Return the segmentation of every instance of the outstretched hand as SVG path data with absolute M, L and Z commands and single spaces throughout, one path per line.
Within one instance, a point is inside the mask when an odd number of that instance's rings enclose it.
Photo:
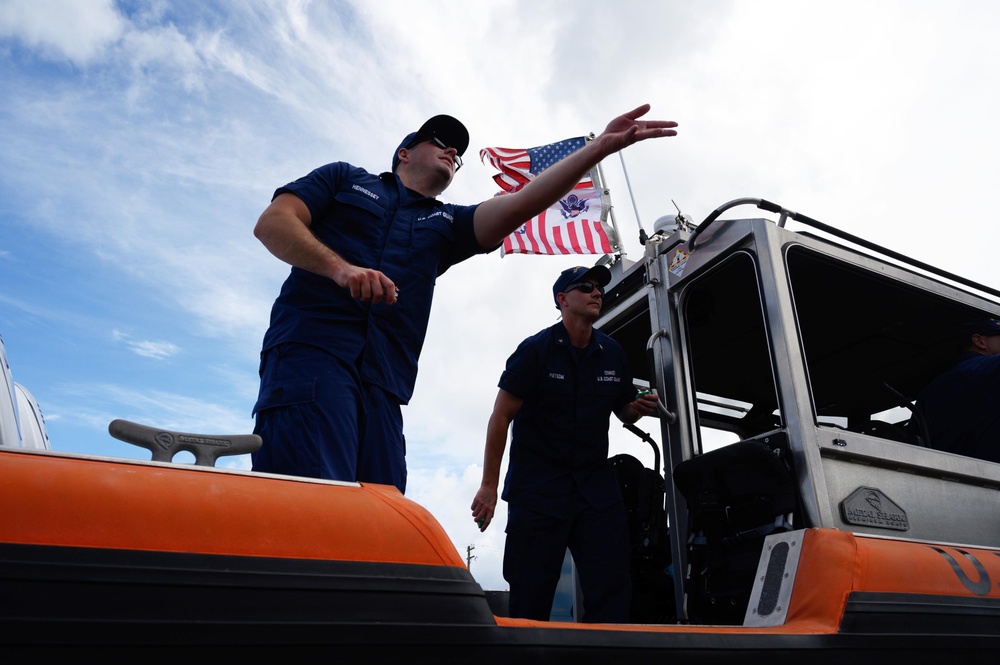
M 637 142 L 651 138 L 678 135 L 675 129 L 679 124 L 673 121 L 653 120 L 638 120 L 641 116 L 645 115 L 651 108 L 649 104 L 645 104 L 631 111 L 614 118 L 596 140 L 607 154 L 611 154 Z

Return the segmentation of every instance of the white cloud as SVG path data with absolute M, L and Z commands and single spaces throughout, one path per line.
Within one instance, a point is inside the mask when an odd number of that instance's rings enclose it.
M 73 0 L 6 0 L 0 7 L 0 37 L 14 38 L 33 48 L 52 59 L 68 60 L 78 64 L 85 64 L 100 55 L 107 46 L 115 42 L 125 30 L 127 22 L 117 11 L 113 0 L 88 0 L 84 3 Z
M 179 347 L 172 343 L 164 341 L 136 340 L 129 335 L 118 330 L 113 330 L 112 335 L 115 340 L 123 342 L 137 355 L 157 360 L 161 360 L 175 356 L 179 354 L 181 350 Z
M 218 401 L 213 402 L 202 397 L 161 390 L 148 386 L 138 388 L 122 385 L 96 382 L 91 384 L 77 383 L 60 384 L 50 411 L 62 421 L 71 420 L 86 423 L 104 431 L 112 420 L 119 418 L 161 428 L 192 433 L 213 434 L 246 434 L 253 423 L 248 420 L 249 409 L 230 408 Z
M 148 89 L 157 84 L 155 77 L 152 82 L 146 81 L 151 74 L 149 70 L 156 69 L 180 82 L 183 89 L 188 92 L 201 90 L 205 87 L 202 78 L 204 65 L 196 48 L 174 25 L 148 30 L 133 30 L 126 34 L 122 42 L 122 47 L 128 63 L 135 73 L 129 96 L 133 104 L 149 103 L 148 97 L 153 93 Z

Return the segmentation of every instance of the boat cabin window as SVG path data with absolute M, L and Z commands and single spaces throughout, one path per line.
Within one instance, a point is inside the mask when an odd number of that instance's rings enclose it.
M 790 247 L 785 256 L 800 339 L 804 354 L 815 422 L 908 443 L 923 444 L 909 407 L 925 383 L 956 361 L 955 332 L 961 324 L 983 314 L 978 309 L 949 297 L 943 287 L 940 293 L 917 287 L 914 283 L 845 262 L 799 245 Z
M 779 428 L 783 425 L 780 413 L 756 264 L 750 253 L 738 252 L 685 289 L 681 310 L 691 373 L 697 397 L 697 412 L 704 451 Z

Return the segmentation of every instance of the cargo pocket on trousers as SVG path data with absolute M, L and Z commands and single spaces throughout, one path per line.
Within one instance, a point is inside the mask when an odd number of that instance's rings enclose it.
M 315 401 L 315 379 L 270 384 L 262 387 L 258 400 L 253 409 L 253 414 L 270 409 L 305 404 Z

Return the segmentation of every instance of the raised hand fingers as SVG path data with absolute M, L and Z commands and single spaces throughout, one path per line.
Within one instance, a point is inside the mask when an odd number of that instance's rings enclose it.
M 658 120 L 640 120 L 638 119 L 650 110 L 649 104 L 645 104 L 619 116 L 609 123 L 604 133 L 605 144 L 613 151 L 619 150 L 636 142 L 652 138 L 671 136 L 675 136 L 678 123 L 674 121 Z
M 648 102 L 636 108 L 629 112 L 624 113 L 622 117 L 625 117 L 631 120 L 634 120 L 644 115 L 651 109 L 651 105 Z

